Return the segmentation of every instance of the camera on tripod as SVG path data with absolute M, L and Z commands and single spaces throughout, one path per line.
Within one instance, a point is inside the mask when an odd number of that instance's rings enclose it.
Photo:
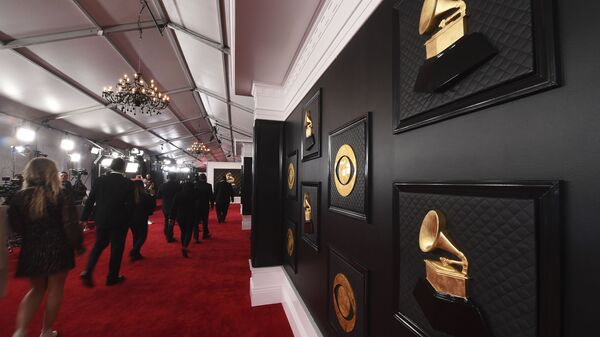
M 83 176 L 87 176 L 88 174 L 87 170 L 85 169 L 70 169 L 70 174 L 74 180 L 81 180 L 82 175 Z

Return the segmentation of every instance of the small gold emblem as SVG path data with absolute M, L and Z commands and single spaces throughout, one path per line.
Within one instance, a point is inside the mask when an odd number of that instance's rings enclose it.
M 448 237 L 445 218 L 443 214 L 436 210 L 430 210 L 425 216 L 422 222 L 420 230 L 419 241 L 420 249 L 424 252 L 431 252 L 437 249 L 443 250 L 457 256 L 461 260 L 453 260 L 441 256 L 438 261 L 425 259 L 426 277 L 429 282 L 437 292 L 467 299 L 468 263 L 466 256 L 454 246 Z M 454 265 L 462 267 L 459 271 Z
M 347 144 L 343 144 L 339 149 L 336 155 L 334 170 L 334 175 L 335 185 L 338 192 L 342 197 L 346 197 L 351 194 L 356 182 L 356 170 L 357 166 L 356 161 L 356 156 L 351 146 Z
M 348 280 L 344 274 L 338 273 L 335 277 L 333 283 L 333 305 L 339 324 L 343 331 L 348 333 L 354 330 L 356 324 L 357 312 L 357 306 L 354 292 Z
M 288 189 L 291 190 L 293 189 L 295 182 L 295 171 L 294 164 L 290 162 L 288 166 L 288 180 L 287 178 L 288 185 Z
M 291 228 L 288 228 L 287 233 L 287 252 L 288 256 L 292 256 L 294 252 L 294 248 L 295 243 L 294 240 L 294 236 L 293 232 Z

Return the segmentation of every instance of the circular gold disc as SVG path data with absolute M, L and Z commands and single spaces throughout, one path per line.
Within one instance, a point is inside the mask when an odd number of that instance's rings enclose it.
M 333 305 L 339 324 L 343 331 L 349 333 L 355 328 L 356 322 L 356 314 L 357 306 L 353 290 L 348 280 L 344 274 L 338 273 L 335 277 L 333 283 Z
M 293 232 L 291 228 L 288 228 L 287 233 L 287 252 L 289 256 L 292 256 L 294 252 L 294 237 Z
M 293 163 L 289 163 L 288 170 L 288 189 L 291 190 L 293 189 L 295 182 L 295 170 L 294 165 Z
M 334 178 L 337 191 L 341 196 L 345 197 L 351 194 L 355 185 L 357 172 L 356 173 L 357 164 L 356 156 L 351 146 L 347 144 L 343 144 L 339 149 L 336 155 L 334 170 Z

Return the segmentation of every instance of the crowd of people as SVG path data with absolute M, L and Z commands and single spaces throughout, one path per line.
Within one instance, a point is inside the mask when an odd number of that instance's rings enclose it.
M 178 182 L 174 174 L 168 175 L 168 181 L 159 186 L 157 192 L 153 181 L 149 176 L 143 180 L 131 180 L 125 177 L 125 160 L 118 158 L 113 160 L 109 172 L 96 180 L 86 200 L 82 215 L 78 216 L 73 202 L 66 172 L 59 172 L 55 163 L 47 158 L 35 158 L 26 165 L 23 174 L 23 188 L 11 199 L 8 214 L 8 221 L 12 231 L 24 237 L 17 265 L 16 276 L 30 279 L 31 289 L 22 300 L 18 310 L 14 337 L 26 337 L 29 324 L 46 296 L 43 325 L 40 337 L 58 336 L 57 331 L 51 329 L 60 309 L 65 281 L 70 270 L 75 267 L 75 255 L 84 254 L 83 237 L 83 228 L 87 228 L 87 222 L 93 217 L 95 224 L 95 242 L 91 249 L 85 269 L 80 275 L 83 285 L 90 288 L 95 286 L 93 274 L 99 258 L 104 250 L 110 245 L 109 269 L 106 280 L 106 286 L 114 286 L 125 282 L 125 277 L 120 272 L 127 234 L 131 229 L 133 242 L 129 255 L 132 262 L 144 259 L 141 251 L 148 234 L 148 219 L 156 208 L 156 198 L 162 199 L 162 209 L 164 216 L 164 235 L 168 243 L 176 242 L 174 235 L 174 224 L 179 224 L 182 257 L 189 258 L 189 245 L 193 237 L 196 243 L 200 243 L 200 223 L 202 223 L 202 240 L 211 239 L 208 221 L 209 210 L 216 206 L 219 223 L 225 222 L 229 204 L 233 199 L 233 188 L 224 179 L 216 184 L 214 192 L 205 175 L 201 174 L 192 182 Z M 4 295 L 4 285 L 0 274 L 0 297 Z

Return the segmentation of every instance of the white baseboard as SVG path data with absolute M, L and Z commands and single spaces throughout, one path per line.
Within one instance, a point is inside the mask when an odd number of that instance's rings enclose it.
M 252 224 L 251 217 L 252 219 L 251 215 L 242 215 L 242 230 L 250 230 L 251 228 L 251 222 Z
M 259 268 L 253 268 L 250 262 L 251 277 L 250 282 L 250 293 L 252 306 L 256 306 L 281 303 L 283 307 L 289 323 L 295 337 L 322 337 L 322 335 L 313 319 L 290 279 L 285 272 L 282 266 Z

